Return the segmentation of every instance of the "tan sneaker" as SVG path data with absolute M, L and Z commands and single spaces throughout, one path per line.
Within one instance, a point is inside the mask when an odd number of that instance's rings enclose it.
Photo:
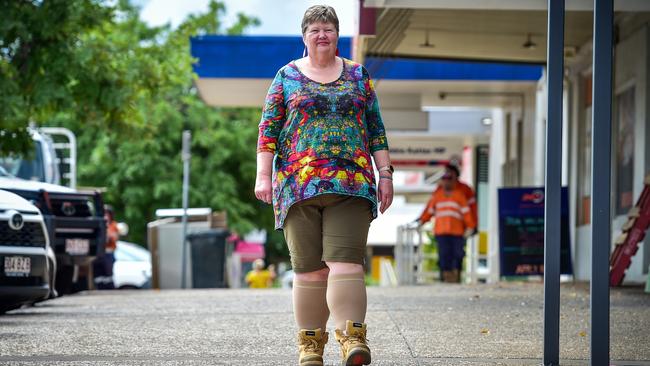
M 321 328 L 311 330 L 301 329 L 298 335 L 299 351 L 300 349 L 299 364 L 301 366 L 323 366 L 323 360 L 322 356 L 324 351 L 324 347 L 328 340 L 328 332 L 322 332 Z
M 367 344 L 366 331 L 367 327 L 365 323 L 357 323 L 347 320 L 345 333 L 337 328 L 335 331 L 335 338 L 341 344 L 342 361 L 341 365 L 346 366 L 356 366 L 369 365 L 371 362 L 371 357 L 370 350 Z

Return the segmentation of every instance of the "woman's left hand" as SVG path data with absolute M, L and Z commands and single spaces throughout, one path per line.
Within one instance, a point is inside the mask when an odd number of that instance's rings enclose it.
M 380 209 L 379 209 L 382 214 L 389 208 L 392 203 L 393 197 L 393 184 L 392 179 L 382 179 L 380 175 L 378 189 L 378 196 L 380 203 Z

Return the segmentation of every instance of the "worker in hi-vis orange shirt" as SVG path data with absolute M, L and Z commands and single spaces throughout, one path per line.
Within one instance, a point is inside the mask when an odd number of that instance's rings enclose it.
M 434 233 L 438 247 L 439 264 L 443 282 L 459 282 L 462 263 L 464 256 L 465 237 L 472 235 L 476 232 L 476 217 L 471 208 L 467 198 L 457 179 L 459 170 L 453 165 L 448 165 L 444 174 L 441 179 L 439 187 L 432 195 L 423 212 L 417 220 L 421 226 L 435 217 Z

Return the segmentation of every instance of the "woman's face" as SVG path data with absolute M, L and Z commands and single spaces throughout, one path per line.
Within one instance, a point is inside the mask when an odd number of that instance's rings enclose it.
M 335 25 L 331 23 L 316 22 L 309 25 L 303 37 L 304 42 L 307 48 L 309 54 L 315 54 L 320 53 L 325 54 L 330 53 L 334 55 L 337 47 L 338 37 Z

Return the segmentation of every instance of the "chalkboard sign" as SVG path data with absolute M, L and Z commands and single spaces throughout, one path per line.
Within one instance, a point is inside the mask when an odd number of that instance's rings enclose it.
M 542 275 L 544 270 L 544 187 L 530 187 L 528 188 L 504 188 L 498 190 L 499 202 L 500 276 L 519 276 Z M 561 274 L 572 274 L 572 267 L 570 251 L 568 196 L 567 187 L 562 187 L 561 195 Z

